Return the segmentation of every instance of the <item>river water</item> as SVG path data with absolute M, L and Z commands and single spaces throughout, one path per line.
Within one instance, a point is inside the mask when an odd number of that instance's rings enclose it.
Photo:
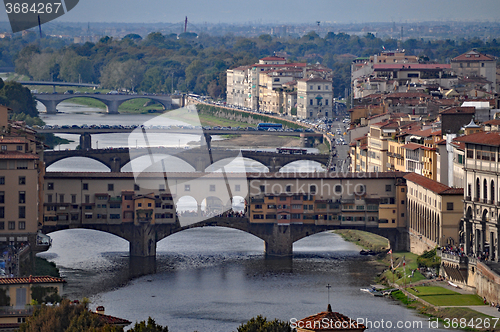
M 53 243 L 49 251 L 38 254 L 56 263 L 67 282 L 65 293 L 69 299 L 90 297 L 92 309 L 103 304 L 107 314 L 127 319 L 133 322 L 146 319 L 150 316 L 173 332 L 216 332 L 235 331 L 240 324 L 259 314 L 272 319 L 277 318 L 282 320 L 299 319 L 325 310 L 329 299 L 333 309 L 354 319 L 363 319 L 370 331 L 440 331 L 429 327 L 427 319 L 387 298 L 377 298 L 359 290 L 371 284 L 377 271 L 374 262 L 359 253 L 360 248 L 331 233 L 320 233 L 295 242 L 293 257 L 284 259 L 265 258 L 263 241 L 249 234 L 236 230 L 214 227 L 187 230 L 170 236 L 158 242 L 156 264 L 135 261 L 128 258 L 128 242 L 113 235 L 90 230 L 76 229 L 50 233 Z M 139 124 L 150 119 L 151 115 L 108 115 L 63 103 L 58 109 L 74 114 L 43 115 L 43 119 L 49 124 Z M 90 166 L 75 162 L 51 170 L 74 170 L 78 166 L 86 170 L 99 170 L 95 164 Z M 114 137 L 110 138 L 100 137 L 99 144 L 120 144 L 124 138 Z M 145 269 L 155 272 L 141 277 L 134 277 Z M 397 324 L 406 324 L 407 328 L 397 327 Z M 328 296 L 327 284 L 332 285 Z

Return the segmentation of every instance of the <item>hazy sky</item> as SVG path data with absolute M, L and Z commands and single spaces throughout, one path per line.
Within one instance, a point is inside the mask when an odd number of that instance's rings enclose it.
M 482 20 L 498 21 L 500 16 L 500 0 L 360 0 L 185 0 L 179 1 L 163 0 L 80 0 L 77 7 L 55 21 L 90 22 L 122 22 L 151 23 L 166 22 L 173 23 L 182 21 L 186 15 L 192 23 L 208 22 L 213 23 L 222 22 L 233 23 L 237 22 L 286 23 L 308 23 L 318 21 L 335 23 L 364 22 L 401 22 L 447 20 L 465 20 L 469 21 Z M 0 11 L 0 21 L 7 21 L 6 11 Z

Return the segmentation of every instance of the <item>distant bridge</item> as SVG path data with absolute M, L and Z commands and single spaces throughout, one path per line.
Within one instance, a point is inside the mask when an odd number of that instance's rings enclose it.
M 136 158 L 150 154 L 172 156 L 183 160 L 193 167 L 197 172 L 203 172 L 214 163 L 221 160 L 234 158 L 239 154 L 239 150 L 211 149 L 212 160 L 208 157 L 207 150 L 202 148 L 184 149 L 172 148 L 154 147 L 153 148 L 131 149 L 127 148 L 111 149 L 76 150 L 56 151 L 45 151 L 43 159 L 47 167 L 58 161 L 72 157 L 83 157 L 93 159 L 101 163 L 110 168 L 111 172 L 120 172 L 122 167 L 131 162 L 130 153 Z M 277 171 L 282 167 L 292 162 L 302 160 L 308 160 L 315 161 L 327 167 L 329 159 L 329 154 L 296 154 L 280 154 L 272 152 L 261 152 L 242 150 L 242 157 L 257 161 L 268 167 L 272 171 Z
M 47 114 L 57 114 L 57 105 L 63 101 L 74 98 L 91 98 L 103 102 L 107 107 L 106 112 L 112 114 L 118 114 L 118 107 L 124 102 L 129 100 L 142 98 L 152 100 L 161 104 L 165 110 L 171 109 L 172 101 L 171 96 L 163 95 L 133 95 L 129 94 L 125 95 L 119 94 L 34 94 L 35 99 L 41 102 L 46 108 Z
M 71 86 L 88 87 L 92 87 L 96 88 L 100 86 L 98 84 L 82 83 L 62 82 L 58 82 L 38 81 L 17 81 L 17 83 L 24 85 L 47 85 L 54 86 L 54 90 L 56 85 L 57 86 Z

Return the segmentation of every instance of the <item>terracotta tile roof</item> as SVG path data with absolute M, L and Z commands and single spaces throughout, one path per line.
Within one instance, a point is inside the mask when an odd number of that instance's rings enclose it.
M 435 143 L 438 145 L 446 145 L 446 139 L 442 139 L 438 141 Z
M 411 150 L 414 150 L 424 147 L 423 145 L 415 143 L 408 143 L 404 145 L 403 148 Z
M 451 143 L 453 146 L 462 151 L 465 151 L 465 143 L 453 140 Z
M 397 63 L 395 64 L 375 64 L 374 63 L 373 68 L 375 71 L 380 70 L 392 70 L 396 69 L 403 70 L 435 70 L 448 69 L 452 68 L 450 64 L 430 64 L 408 63 Z
M 11 285 L 20 284 L 41 283 L 63 283 L 67 282 L 64 279 L 60 278 L 53 277 L 47 276 L 30 276 L 28 277 L 4 278 L 0 278 L 0 285 Z
M 392 93 L 388 95 L 386 95 L 384 99 L 388 99 L 407 98 L 414 98 L 412 99 L 419 98 L 428 98 L 431 96 L 429 95 L 424 93 L 416 92 L 395 92 L 397 93 Z
M 286 64 L 255 64 L 251 66 L 254 67 L 264 67 L 262 68 L 269 67 L 277 67 L 275 68 L 288 67 L 292 68 L 295 67 L 306 67 L 307 65 L 307 63 L 288 63 Z
M 27 139 L 23 139 L 15 137 L 2 137 L 4 138 L 0 138 L 0 143 L 19 143 L 23 144 L 28 142 L 28 140 Z
M 403 177 L 408 181 L 410 181 L 419 185 L 438 194 L 454 194 L 458 195 L 459 194 L 463 195 L 463 188 L 451 188 L 439 182 L 430 179 L 418 174 L 414 173 L 409 173 Z
M 84 177 L 88 179 L 107 179 L 111 178 L 134 179 L 134 172 L 48 172 L 44 174 L 46 180 L 65 179 L 71 179 Z M 339 174 L 335 172 L 320 172 L 316 173 L 281 173 L 275 177 L 280 179 L 287 178 L 294 179 L 298 177 L 306 179 L 332 178 L 336 179 L 340 177 L 343 178 L 357 178 L 360 176 L 356 173 L 346 173 Z M 176 177 L 180 179 L 199 179 L 200 177 L 221 179 L 221 173 L 211 172 L 207 173 L 173 172 L 171 173 L 166 173 L 166 177 Z M 251 172 L 245 173 L 234 173 L 226 173 L 227 178 L 245 179 L 249 180 L 258 179 L 273 179 L 272 174 L 268 173 Z M 394 171 L 396 172 L 370 172 L 366 173 L 366 178 L 392 178 L 405 176 L 406 172 Z M 165 173 L 149 173 L 143 172 L 140 177 L 157 179 L 165 176 Z M 85 205 L 91 205 L 94 203 L 88 203 Z
M 449 108 L 440 112 L 440 114 L 474 114 L 475 112 L 475 107 L 471 107 L 467 106 L 468 107 L 455 107 Z
M 495 58 L 478 52 L 473 50 L 463 54 L 456 57 L 451 60 L 452 62 L 463 61 L 495 61 Z
M 124 319 L 108 315 L 106 315 L 98 313 L 92 313 L 95 315 L 105 324 L 114 325 L 124 326 L 132 324 L 130 323 L 132 322 L 125 319 Z
M 16 151 L 1 151 L 0 154 L 0 159 L 28 159 L 32 160 L 39 159 L 39 157 L 37 155 L 29 153 L 24 153 Z
M 481 145 L 485 145 L 499 147 L 500 145 L 500 133 L 498 132 L 477 132 L 479 133 L 475 133 L 455 138 L 454 141 L 462 142 L 467 143 L 472 143 Z
M 354 330 L 360 330 L 364 331 L 367 327 L 362 324 L 357 322 L 357 321 L 337 312 L 332 312 L 330 304 L 327 309 L 328 310 L 302 319 L 297 322 L 297 326 L 303 326 L 305 330 L 310 331 L 319 331 Z
M 485 125 L 500 125 L 500 119 L 495 119 L 491 120 L 484 122 Z

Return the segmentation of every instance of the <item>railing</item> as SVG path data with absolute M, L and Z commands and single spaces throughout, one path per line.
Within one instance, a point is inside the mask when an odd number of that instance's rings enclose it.
M 483 204 L 487 204 L 488 202 L 488 200 L 483 198 L 482 201 Z

